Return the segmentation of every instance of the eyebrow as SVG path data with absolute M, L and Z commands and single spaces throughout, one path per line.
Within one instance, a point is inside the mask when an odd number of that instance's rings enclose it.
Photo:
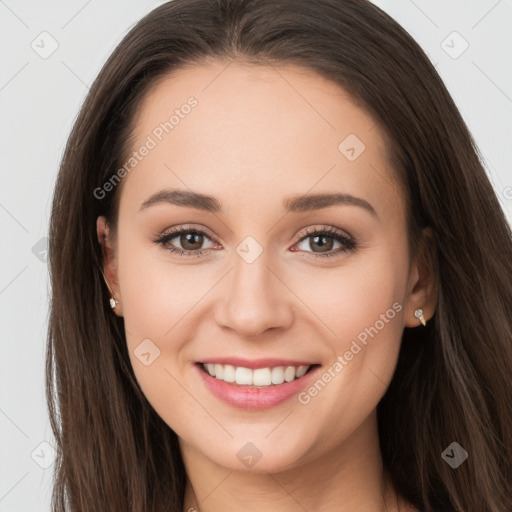
M 304 212 L 316 210 L 337 205 L 348 205 L 360 207 L 366 210 L 373 216 L 378 219 L 378 214 L 370 203 L 363 199 L 346 193 L 318 193 L 316 194 L 298 195 L 285 198 L 283 205 L 287 212 Z M 222 205 L 219 200 L 212 196 L 192 191 L 176 189 L 162 190 L 150 196 L 142 205 L 140 209 L 141 211 L 155 205 L 164 203 L 201 210 L 212 213 L 223 213 Z

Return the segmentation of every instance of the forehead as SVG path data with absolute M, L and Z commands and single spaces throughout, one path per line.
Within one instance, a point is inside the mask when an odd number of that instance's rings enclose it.
M 135 139 L 132 150 L 137 152 L 145 146 L 150 148 L 127 176 L 126 191 L 140 205 L 144 197 L 166 186 L 185 188 L 222 197 L 229 191 L 229 200 L 244 203 L 259 199 L 257 192 L 265 192 L 267 198 L 333 190 L 366 195 L 366 199 L 380 203 L 376 208 L 396 207 L 400 199 L 393 171 L 388 163 L 386 141 L 374 120 L 356 105 L 342 88 L 307 69 L 294 66 L 260 66 L 230 62 L 210 62 L 185 67 L 161 78 L 143 98 L 133 122 Z

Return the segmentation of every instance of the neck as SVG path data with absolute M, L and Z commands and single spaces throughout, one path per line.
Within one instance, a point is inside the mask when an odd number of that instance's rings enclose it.
M 219 466 L 179 438 L 187 476 L 187 483 L 184 502 L 184 512 L 236 512 L 242 509 L 246 512 L 266 510 L 270 512 L 295 512 L 300 509 L 327 512 L 346 512 L 357 510 L 372 512 L 394 512 L 400 510 L 397 496 L 391 483 L 384 470 L 378 440 L 376 413 L 374 413 L 343 443 L 322 453 L 320 447 L 314 447 L 310 452 L 321 453 L 316 457 L 306 454 L 290 468 L 283 471 L 239 471 Z

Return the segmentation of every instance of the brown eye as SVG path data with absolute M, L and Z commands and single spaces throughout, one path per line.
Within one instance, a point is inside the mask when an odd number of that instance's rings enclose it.
M 297 246 L 300 250 L 313 253 L 313 257 L 326 257 L 339 255 L 355 249 L 356 244 L 354 239 L 345 235 L 336 229 L 331 227 L 320 229 L 310 229 L 305 235 L 301 232 L 302 237 Z
M 335 244 L 333 237 L 322 235 L 316 235 L 318 236 L 309 237 L 309 246 L 312 250 L 316 247 L 320 248 L 318 252 L 328 252 L 333 249 L 333 247 Z
M 181 256 L 200 256 L 206 253 L 208 253 L 212 246 L 205 248 L 203 246 L 206 241 L 212 242 L 212 239 L 207 234 L 200 230 L 183 227 L 172 230 L 155 239 L 154 242 L 160 244 L 166 249 Z
M 183 234 L 183 233 L 177 236 L 183 249 L 194 250 L 200 249 L 204 241 L 204 237 L 201 233 L 197 232 L 190 232 Z

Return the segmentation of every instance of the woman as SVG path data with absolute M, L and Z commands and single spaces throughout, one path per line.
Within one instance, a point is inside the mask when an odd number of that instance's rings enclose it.
M 86 99 L 67 144 L 55 190 L 50 230 L 51 310 L 47 356 L 47 396 L 58 455 L 52 510 L 171 511 L 267 510 L 501 512 L 512 510 L 512 429 L 511 378 L 512 243 L 510 229 L 482 165 L 474 141 L 434 67 L 413 39 L 383 11 L 364 0 L 174 0 L 153 10 L 130 31 L 105 64 Z

